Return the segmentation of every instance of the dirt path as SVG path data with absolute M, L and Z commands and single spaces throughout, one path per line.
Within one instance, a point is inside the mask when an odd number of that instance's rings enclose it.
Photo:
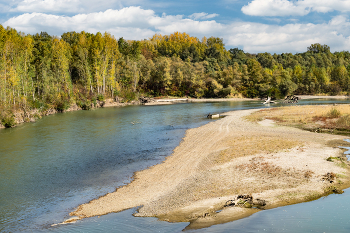
M 260 208 L 269 208 L 303 201 L 320 197 L 330 191 L 337 191 L 345 185 L 348 175 L 347 165 L 339 160 L 333 161 L 326 161 L 328 157 L 341 156 L 341 149 L 326 145 L 331 141 L 342 140 L 343 136 L 313 133 L 292 128 L 277 126 L 270 121 L 260 124 L 248 122 L 243 118 L 256 110 L 226 112 L 226 117 L 198 128 L 188 130 L 182 142 L 164 162 L 142 171 L 136 173 L 134 181 L 118 190 L 78 207 L 71 215 L 83 218 L 102 215 L 112 212 L 116 212 L 135 207 L 142 206 L 136 216 L 156 216 L 162 220 L 173 221 L 191 221 L 189 228 L 207 227 L 214 224 L 231 221 L 251 214 L 259 210 L 244 207 L 258 206 Z

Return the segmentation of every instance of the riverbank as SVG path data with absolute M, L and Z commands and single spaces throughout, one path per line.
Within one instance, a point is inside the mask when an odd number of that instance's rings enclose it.
M 96 100 L 95 104 L 92 103 L 89 109 L 94 109 L 106 107 L 123 107 L 133 105 L 158 105 L 175 104 L 184 103 L 207 102 L 218 102 L 241 101 L 251 101 L 257 99 L 241 98 L 235 98 L 213 99 L 202 99 L 180 98 L 157 98 L 153 99 L 148 103 L 142 103 L 142 101 L 138 100 L 127 102 L 121 102 L 117 99 L 108 99 L 101 101 Z M 30 122 L 34 122 L 39 119 L 45 116 L 56 114 L 60 112 L 53 108 L 44 109 L 40 108 L 41 109 L 34 109 L 24 108 L 22 109 L 17 109 L 13 114 L 14 121 L 15 125 L 11 127 L 15 127 L 17 125 Z M 64 112 L 78 111 L 83 109 L 76 104 L 72 104 L 69 108 L 63 111 Z M 5 128 L 5 127 L 0 120 L 0 128 Z
M 169 104 L 188 103 L 210 103 L 217 102 L 244 101 L 252 101 L 257 100 L 259 99 L 243 98 L 218 98 L 214 99 L 206 98 L 202 99 L 182 98 L 164 98 L 160 99 L 151 99 L 147 102 L 143 104 L 146 105 L 162 105 Z
M 242 101 L 259 101 L 259 99 L 241 98 L 222 98 L 214 99 L 206 98 L 202 99 L 182 98 L 153 98 L 150 102 L 146 103 L 142 103 L 140 100 L 122 103 L 113 99 L 107 99 L 104 101 L 96 101 L 96 105 L 92 104 L 91 107 L 92 109 L 96 108 L 107 107 L 121 107 L 133 105 L 165 105 L 169 104 L 190 103 L 206 103 L 219 102 Z M 34 122 L 42 117 L 58 113 L 58 111 L 52 108 L 46 109 L 24 109 L 26 108 L 17 110 L 14 114 L 14 121 L 16 125 L 29 122 Z M 325 96 L 297 95 L 302 99 L 343 99 L 350 98 L 347 96 Z M 84 110 L 75 104 L 72 104 L 65 112 Z M 0 122 L 0 129 L 6 127 Z
M 259 123 L 249 122 L 244 118 L 258 110 L 244 110 L 226 113 L 226 117 L 198 128 L 188 130 L 184 139 L 171 156 L 167 157 L 165 161 L 148 169 L 136 173 L 131 183 L 118 189 L 114 192 L 80 206 L 71 215 L 77 217 L 67 221 L 68 222 L 83 218 L 102 215 L 112 212 L 116 212 L 135 207 L 142 206 L 134 216 L 153 216 L 166 221 L 175 222 L 179 221 L 192 222 L 187 228 L 199 228 L 230 221 L 247 216 L 262 209 L 266 209 L 315 199 L 332 192 L 339 192 L 348 185 L 349 170 L 346 162 L 342 161 L 342 150 L 335 146 L 342 142 L 345 137 L 336 135 L 314 133 L 284 126 L 278 126 L 270 120 L 265 120 Z M 339 158 L 329 160 L 330 156 Z
M 324 95 L 320 96 L 314 95 L 295 95 L 297 96 L 301 99 L 349 99 L 350 97 L 346 95 L 345 95 L 339 96 L 341 95 L 335 96 L 328 96 Z
M 208 98 L 199 99 L 185 98 L 164 98 L 160 99 L 149 99 L 152 100 L 148 102 L 143 105 L 162 105 L 167 104 L 188 103 L 207 103 L 220 102 L 241 101 L 258 101 L 261 99 L 255 98 L 256 99 L 246 98 L 218 98 L 214 99 Z M 300 100 L 304 99 L 347 99 L 350 97 L 348 96 L 323 96 L 303 95 L 296 95 L 298 96 Z
M 62 113 L 53 108 L 43 109 L 44 108 L 36 109 L 23 108 L 21 109 L 17 109 L 13 114 L 15 126 L 14 124 L 13 128 L 17 125 L 25 123 L 34 122 L 38 119 L 41 119 L 42 117 L 60 113 Z M 141 105 L 140 101 L 134 101 L 122 103 L 123 102 L 116 101 L 113 99 L 107 99 L 104 101 L 99 101 L 97 100 L 95 104 L 91 104 L 90 109 L 95 109 L 105 107 L 121 107 L 133 105 Z M 71 106 L 67 109 L 62 112 L 67 112 L 83 110 L 83 109 L 76 104 L 71 104 Z M 0 128 L 5 128 L 5 127 L 0 120 Z

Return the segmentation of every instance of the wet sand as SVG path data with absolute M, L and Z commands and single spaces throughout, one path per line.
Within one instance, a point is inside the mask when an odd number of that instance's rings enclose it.
M 141 206 L 135 216 L 150 216 L 171 222 L 192 222 L 187 228 L 199 228 L 231 221 L 248 216 L 261 210 L 315 199 L 334 191 L 338 192 L 344 188 L 349 187 L 348 181 L 349 173 L 348 165 L 339 160 L 327 161 L 329 157 L 343 156 L 342 150 L 334 145 L 343 140 L 344 136 L 314 133 L 289 127 L 278 126 L 268 119 L 257 124 L 244 120 L 246 116 L 258 110 L 244 110 L 225 113 L 226 117 L 197 128 L 188 130 L 182 142 L 166 160 L 162 163 L 136 173 L 131 183 L 118 189 L 114 192 L 80 206 L 69 215 L 79 217 L 74 220 L 116 212 L 135 207 Z

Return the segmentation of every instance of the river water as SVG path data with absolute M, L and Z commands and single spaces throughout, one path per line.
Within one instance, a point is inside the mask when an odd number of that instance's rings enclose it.
M 131 106 L 119 108 L 104 108 L 91 111 L 80 111 L 48 116 L 33 123 L 27 123 L 15 128 L 0 130 L 0 232 L 181 232 L 189 223 L 173 223 L 161 222 L 154 218 L 137 218 L 132 216 L 136 208 L 104 216 L 86 219 L 73 224 L 51 227 L 52 224 L 62 222 L 75 207 L 114 190 L 132 180 L 133 173 L 163 161 L 181 141 L 187 129 L 201 126 L 209 122 L 206 118 L 207 113 L 220 113 L 237 110 L 266 107 L 259 101 L 238 102 L 198 103 L 156 106 Z M 274 232 L 350 232 L 350 220 L 347 216 L 350 208 L 349 189 L 343 195 L 333 195 L 311 202 L 263 211 L 241 220 L 190 232 L 257 232 L 261 231 Z M 348 100 L 303 100 L 300 104 L 350 103 Z

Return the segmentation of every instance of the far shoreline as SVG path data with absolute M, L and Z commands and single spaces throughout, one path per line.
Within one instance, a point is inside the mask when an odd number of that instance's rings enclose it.
M 166 105 L 186 103 L 204 103 L 227 102 L 250 101 L 262 101 L 261 99 L 255 98 L 199 98 L 199 99 L 184 97 L 179 97 L 171 98 L 151 98 L 155 102 L 143 104 L 138 100 L 122 103 L 113 99 L 107 99 L 104 101 L 97 101 L 97 105 L 93 109 L 108 107 L 122 107 L 136 105 L 154 106 L 161 105 Z M 44 112 L 40 113 L 39 109 L 33 109 L 28 112 L 21 110 L 14 113 L 16 124 L 14 127 L 24 123 L 35 122 L 39 117 L 39 119 L 45 116 L 61 113 L 54 109 L 49 109 Z M 319 96 L 315 95 L 297 95 L 301 100 L 306 99 L 346 99 L 350 98 L 349 96 L 327 96 L 323 95 Z M 75 103 L 68 108 L 68 109 L 62 112 L 80 111 L 84 109 L 78 107 Z M 5 127 L 0 121 L 0 129 L 4 129 Z
M 164 105 L 168 104 L 189 103 L 208 103 L 223 102 L 227 102 L 248 101 L 262 101 L 261 99 L 257 98 L 201 98 L 197 99 L 193 98 L 182 98 L 178 97 L 180 98 L 168 98 L 154 99 L 154 102 L 150 103 L 142 104 L 140 105 Z M 339 95 L 337 96 L 333 96 L 319 95 L 321 96 L 313 95 L 295 95 L 300 98 L 298 99 L 300 100 L 315 99 L 349 99 L 350 97 L 350 96 Z M 280 99 L 279 101 L 283 100 L 284 99 Z

